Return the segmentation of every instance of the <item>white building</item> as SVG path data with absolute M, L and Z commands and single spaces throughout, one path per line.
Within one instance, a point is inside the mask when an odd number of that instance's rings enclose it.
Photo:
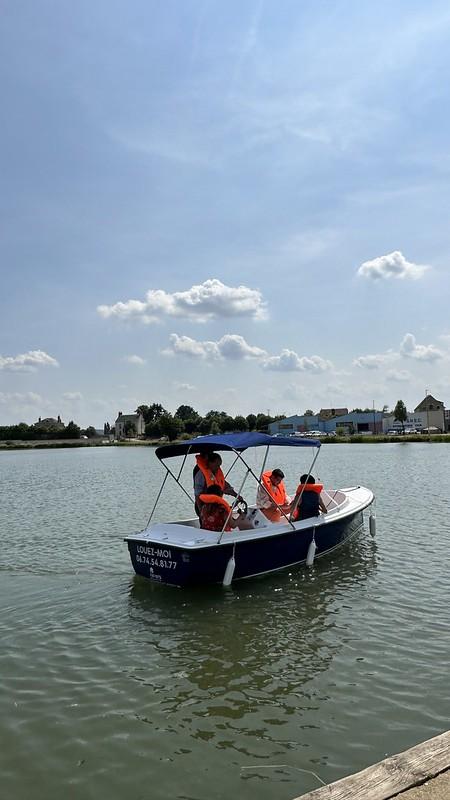
M 143 415 L 141 413 L 127 414 L 123 414 L 119 410 L 118 416 L 115 422 L 115 435 L 117 439 L 123 438 L 127 438 L 126 430 L 131 430 L 128 434 L 128 438 L 132 438 L 142 436 L 145 434 L 145 423 Z M 127 423 L 131 423 L 134 427 L 134 432 L 131 428 L 131 425 L 127 425 Z
M 401 422 L 395 420 L 393 413 L 385 416 L 383 420 L 383 432 L 390 430 L 402 431 L 402 429 L 420 431 L 433 428 L 441 432 L 445 432 L 445 411 L 444 404 L 440 401 L 436 400 L 432 395 L 428 394 L 415 409 L 414 412 L 407 412 L 407 418 L 402 427 Z
M 445 432 L 445 409 L 443 401 L 436 400 L 431 394 L 427 394 L 426 396 L 416 408 L 415 411 L 425 415 L 426 421 L 423 427 L 436 428 L 441 432 Z
M 394 430 L 402 433 L 403 426 L 405 431 L 412 430 L 420 432 L 427 426 L 426 415 L 422 412 L 407 412 L 407 418 L 402 427 L 402 423 L 394 419 L 394 414 L 390 414 L 383 417 L 383 433 L 385 433 L 389 430 Z

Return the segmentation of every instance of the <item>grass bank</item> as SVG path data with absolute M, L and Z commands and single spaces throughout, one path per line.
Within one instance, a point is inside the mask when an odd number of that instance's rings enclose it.
M 0 451 L 42 449 L 80 448 L 91 447 L 156 447 L 168 443 L 157 440 L 139 440 L 135 439 L 110 442 L 103 440 L 77 440 L 58 440 L 24 441 L 16 440 L 0 441 Z M 349 444 L 412 443 L 423 443 L 450 442 L 450 433 L 445 434 L 417 435 L 396 435 L 392 436 L 384 435 L 371 436 L 359 434 L 345 437 L 322 437 L 320 440 L 322 444 Z M 183 439 L 174 441 L 174 443 L 182 443 Z

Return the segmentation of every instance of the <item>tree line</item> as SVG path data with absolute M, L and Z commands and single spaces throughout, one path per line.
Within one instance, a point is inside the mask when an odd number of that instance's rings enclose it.
M 139 405 L 134 413 L 141 413 L 144 419 L 146 437 L 156 439 L 166 437 L 171 441 L 178 438 L 188 438 L 194 434 L 211 434 L 252 431 L 266 431 L 270 423 L 287 418 L 286 415 L 271 415 L 262 413 L 232 416 L 223 411 L 213 410 L 202 416 L 191 405 L 181 404 L 173 415 L 159 403 L 148 405 Z M 82 430 L 74 421 L 70 421 L 66 427 L 50 423 L 46 426 L 42 423 L 31 425 L 22 422 L 11 426 L 0 426 L 0 440 L 21 440 L 78 439 L 82 436 L 92 438 L 98 435 L 93 425 Z M 394 410 L 394 418 L 404 424 L 407 418 L 407 411 L 403 400 L 398 400 Z M 130 437 L 136 435 L 137 431 L 133 422 L 129 419 L 125 425 L 125 436 Z M 108 423 L 104 423 L 104 435 L 114 434 L 114 428 Z M 312 410 L 306 409 L 305 416 L 313 416 Z M 354 412 L 360 412 L 364 409 L 355 408 Z M 383 412 L 387 412 L 388 408 L 384 405 Z M 374 411 L 367 407 L 366 412 Z
M 193 407 L 183 404 L 172 414 L 159 403 L 154 403 L 150 405 L 139 405 L 135 413 L 141 413 L 145 423 L 145 435 L 150 438 L 160 438 L 166 436 L 170 441 L 184 436 L 188 438 L 193 434 L 214 434 L 240 431 L 267 430 L 268 425 L 277 420 L 284 419 L 285 415 L 272 416 L 261 413 L 255 414 L 231 416 L 224 411 L 211 410 L 202 417 Z M 125 426 L 125 434 L 130 435 L 126 428 L 132 433 L 133 422 L 129 421 Z
M 46 426 L 41 424 L 39 426 L 33 425 L 29 425 L 23 422 L 16 425 L 8 426 L 0 426 L 0 441 L 12 440 L 31 441 L 65 439 L 79 439 L 83 433 L 80 427 L 73 422 L 75 421 L 71 421 L 65 426 L 50 424 Z M 84 432 L 89 437 L 97 435 L 95 430 L 92 426 Z

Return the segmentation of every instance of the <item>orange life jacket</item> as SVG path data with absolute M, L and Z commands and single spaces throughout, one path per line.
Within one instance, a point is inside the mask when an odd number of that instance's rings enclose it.
M 281 482 L 276 486 L 271 483 L 270 476 L 272 475 L 272 471 L 267 471 L 262 474 L 261 481 L 269 496 L 278 506 L 284 506 L 287 501 L 286 490 L 283 482 Z M 282 513 L 278 508 L 272 508 L 261 508 L 262 513 L 273 523 L 277 523 L 281 521 Z
M 271 470 L 263 473 L 261 477 L 262 484 L 267 491 L 269 495 L 274 501 L 278 506 L 283 506 L 286 502 L 286 492 L 285 487 L 282 480 L 276 487 L 270 480 L 272 474 Z
M 299 484 L 296 491 L 295 499 L 303 492 L 312 492 L 320 495 L 323 489 L 323 484 L 311 484 L 308 483 L 304 484 Z M 296 505 L 294 516 L 294 521 L 298 521 L 300 517 L 301 511 L 300 507 L 302 503 Z
M 227 515 L 231 512 L 231 507 L 226 500 L 222 497 L 218 495 L 204 494 L 200 494 L 199 499 L 202 503 L 207 504 L 214 504 L 222 506 L 225 510 Z M 232 529 L 229 524 L 225 527 L 225 531 L 231 531 Z
M 308 484 L 299 484 L 296 491 L 296 496 L 300 494 L 301 492 L 310 491 L 315 492 L 319 494 L 322 492 L 323 488 L 323 484 L 310 484 L 306 483 Z
M 207 457 L 204 455 L 197 455 L 196 458 L 197 465 L 203 475 L 205 479 L 207 488 L 212 485 L 217 484 L 224 492 L 225 486 L 225 478 L 220 466 L 215 474 L 209 469 Z

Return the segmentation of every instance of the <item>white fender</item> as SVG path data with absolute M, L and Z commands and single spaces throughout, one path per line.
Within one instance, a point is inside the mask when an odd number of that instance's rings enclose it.
M 376 532 L 376 517 L 375 512 L 371 512 L 369 518 L 369 531 L 371 536 L 375 538 Z
M 223 581 L 223 586 L 226 587 L 231 585 L 235 569 L 235 559 L 233 554 L 229 560 L 224 574 Z
M 316 549 L 316 545 L 314 537 L 313 538 L 309 546 L 306 559 L 306 566 L 309 566 L 308 567 L 313 565 Z

